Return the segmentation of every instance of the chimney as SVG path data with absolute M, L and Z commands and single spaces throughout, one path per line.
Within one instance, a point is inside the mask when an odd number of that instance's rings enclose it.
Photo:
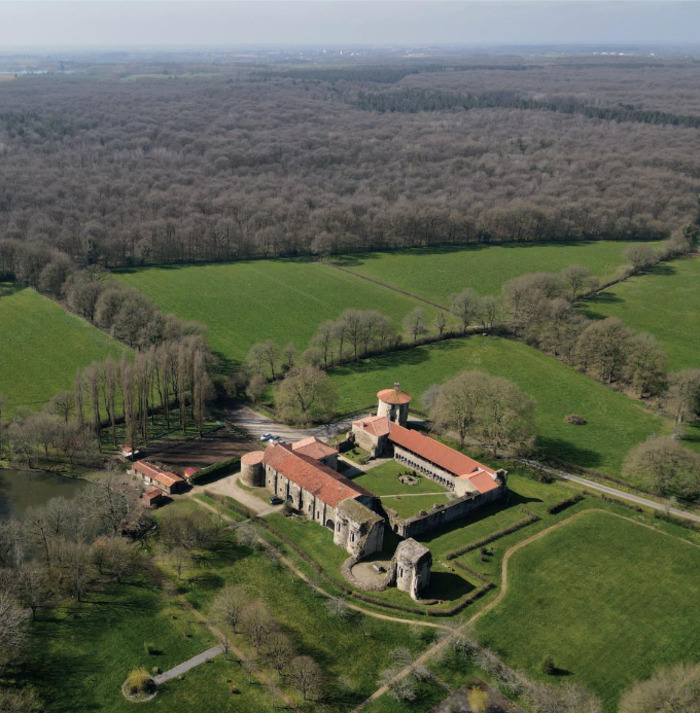
M 400 391 L 400 383 L 398 382 L 394 382 L 394 390 L 397 395 Z

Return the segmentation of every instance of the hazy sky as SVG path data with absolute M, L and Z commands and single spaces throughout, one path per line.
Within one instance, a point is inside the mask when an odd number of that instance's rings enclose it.
M 349 44 L 477 44 L 664 43 L 700 43 L 700 3 L 694 0 L 649 2 L 590 0 L 586 2 L 551 0 L 547 2 L 484 0 L 424 0 L 416 3 L 403 0 L 328 0 L 324 1 L 272 0 L 225 0 L 213 1 L 132 0 L 128 2 L 109 0 L 83 0 L 75 3 L 62 0 L 0 0 L 0 51 L 14 47 L 65 46 L 300 44 L 328 45 Z

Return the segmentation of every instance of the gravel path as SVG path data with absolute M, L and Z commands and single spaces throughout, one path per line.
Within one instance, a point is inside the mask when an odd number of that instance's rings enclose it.
M 567 472 L 544 465 L 536 461 L 525 459 L 517 459 L 526 464 L 583 486 L 612 496 L 616 498 L 658 511 L 667 512 L 676 517 L 700 524 L 700 515 L 672 507 L 668 507 L 664 504 L 650 499 L 608 486 Z
M 161 674 L 154 676 L 153 679 L 156 685 L 160 685 L 167 681 L 177 677 L 194 668 L 224 653 L 224 648 L 222 644 L 218 644 L 186 661 Z

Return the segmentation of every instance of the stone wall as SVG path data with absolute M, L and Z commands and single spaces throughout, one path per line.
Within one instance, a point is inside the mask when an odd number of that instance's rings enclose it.
M 403 538 L 415 537 L 445 526 L 450 523 L 463 517 L 489 503 L 503 498 L 507 492 L 504 484 L 502 486 L 485 494 L 469 493 L 455 499 L 444 505 L 433 508 L 424 515 L 418 515 L 405 519 L 395 516 L 390 516 L 390 524 L 393 531 Z

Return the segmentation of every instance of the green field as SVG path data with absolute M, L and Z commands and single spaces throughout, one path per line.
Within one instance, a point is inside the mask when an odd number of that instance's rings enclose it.
M 401 518 L 409 518 L 420 513 L 422 511 L 428 511 L 438 504 L 444 505 L 448 503 L 449 499 L 446 492 L 432 495 L 404 496 L 383 496 L 381 500 L 384 508 L 394 510 Z
M 180 607 L 169 603 L 168 598 L 147 584 L 127 585 L 114 584 L 86 596 L 82 603 L 67 599 L 59 606 L 39 613 L 32 629 L 34 643 L 23 675 L 37 688 L 45 703 L 47 713 L 86 713 L 96 711 L 107 713 L 126 713 L 135 707 L 123 698 L 120 687 L 130 671 L 136 666 L 158 666 L 166 670 L 214 645 L 216 641 L 202 625 L 194 621 L 191 615 Z M 176 713 L 186 713 L 191 710 L 185 701 L 166 693 L 152 702 L 140 706 L 139 711 L 166 710 Z M 151 656 L 145 652 L 144 642 L 153 643 L 159 654 Z
M 426 493 L 442 492 L 446 489 L 427 477 L 418 476 L 419 482 L 414 485 L 409 485 L 402 483 L 397 479 L 399 475 L 412 472 L 410 468 L 393 461 L 387 462 L 372 468 L 364 474 L 353 478 L 353 483 L 362 486 L 374 494 L 380 496 L 403 495 L 414 495 Z
M 0 392 L 8 401 L 10 416 L 20 405 L 39 410 L 56 392 L 72 388 L 76 370 L 84 367 L 96 360 L 102 360 L 109 354 L 120 355 L 126 348 L 88 323 L 32 289 L 25 289 L 13 284 L 0 282 Z
M 562 675 L 547 677 L 551 680 L 580 682 L 603 697 L 608 711 L 614 711 L 618 695 L 635 679 L 648 677 L 657 666 L 695 658 L 700 647 L 700 621 L 696 612 L 700 588 L 700 548 L 606 513 L 592 512 L 584 515 L 515 553 L 509 563 L 509 589 L 504 599 L 477 623 L 476 630 L 481 641 L 496 650 L 510 666 L 525 669 L 530 675 L 543 678 L 538 668 L 544 656 L 550 654 Z
M 450 340 L 365 360 L 353 365 L 335 368 L 330 372 L 339 396 L 339 411 L 356 412 L 368 407 L 375 408 L 375 393 L 398 380 L 405 390 L 414 396 L 413 409 L 420 408 L 420 396 L 432 383 L 441 383 L 462 370 L 479 369 L 511 379 L 537 401 L 538 448 L 548 456 L 618 477 L 626 451 L 652 434 L 665 433 L 669 426 L 664 420 L 643 410 L 639 405 L 621 393 L 611 390 L 569 367 L 521 343 L 493 337 L 476 336 L 465 339 Z M 588 422 L 583 426 L 575 426 L 564 423 L 565 414 L 580 413 Z
M 272 337 L 282 347 L 292 340 L 299 349 L 304 349 L 322 321 L 336 318 L 346 308 L 375 309 L 392 318 L 400 329 L 403 318 L 418 304 L 413 299 L 339 271 L 327 265 L 305 261 L 277 260 L 181 267 L 153 268 L 117 274 L 119 280 L 140 290 L 157 303 L 164 312 L 171 312 L 183 318 L 196 320 L 207 325 L 209 341 L 214 351 L 234 361 L 243 360 L 252 344 Z
M 700 258 L 694 257 L 677 260 L 657 266 L 650 274 L 634 277 L 607 290 L 594 299 L 586 302 L 585 306 L 590 316 L 601 317 L 617 316 L 631 329 L 653 334 L 671 357 L 670 369 L 700 368 Z
M 337 260 L 338 264 L 357 273 L 399 288 L 441 304 L 449 305 L 449 295 L 470 286 L 481 294 L 494 294 L 499 292 L 503 283 L 520 275 L 538 271 L 557 272 L 572 264 L 584 264 L 597 276 L 604 279 L 613 277 L 624 263 L 621 251 L 631 243 L 614 241 L 566 242 L 565 243 L 488 245 L 403 250 L 389 253 L 373 253 L 349 256 Z

